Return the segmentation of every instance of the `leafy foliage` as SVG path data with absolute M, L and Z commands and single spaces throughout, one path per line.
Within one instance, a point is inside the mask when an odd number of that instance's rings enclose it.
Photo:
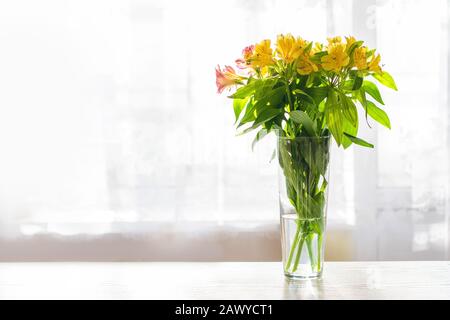
M 365 47 L 363 41 L 356 41 L 353 37 L 346 38 L 346 44 L 338 37 L 328 39 L 328 45 L 316 44 L 289 35 L 285 36 L 281 35 L 278 39 L 276 51 L 272 51 L 269 40 L 265 40 L 259 44 L 244 49 L 242 61 L 246 61 L 245 69 L 249 76 L 238 75 L 230 66 L 221 74 L 229 81 L 221 84 L 235 84 L 239 88 L 231 95 L 237 128 L 245 127 L 240 133 L 246 133 L 258 129 L 258 136 L 263 132 L 267 134 L 276 130 L 279 135 L 292 138 L 299 137 L 322 137 L 326 132 L 331 134 L 338 146 L 349 147 L 352 143 L 366 147 L 374 147 L 357 137 L 359 124 L 358 113 L 355 102 L 359 102 L 366 119 L 370 117 L 382 125 L 390 129 L 391 123 L 385 111 L 374 103 L 384 104 L 380 91 L 374 82 L 367 80 L 369 76 L 391 89 L 398 90 L 391 75 L 379 67 L 379 55 Z M 254 141 L 260 141 L 259 136 Z

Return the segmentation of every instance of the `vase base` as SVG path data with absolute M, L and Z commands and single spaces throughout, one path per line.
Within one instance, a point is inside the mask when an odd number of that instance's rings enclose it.
M 284 272 L 285 277 L 291 280 L 303 280 L 320 279 L 322 275 L 322 272 L 310 273 L 304 274 L 298 273 L 294 273 Z

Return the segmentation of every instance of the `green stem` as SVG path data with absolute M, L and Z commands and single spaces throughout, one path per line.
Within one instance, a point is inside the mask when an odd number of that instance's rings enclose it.
M 297 246 L 299 242 L 300 238 L 299 236 L 301 227 L 299 221 L 297 221 L 297 227 L 296 232 L 294 236 L 293 244 L 291 247 L 288 259 L 286 263 L 285 269 L 286 271 L 289 270 L 291 264 L 295 249 Z
M 317 247 L 318 256 L 317 254 L 318 259 L 317 266 L 317 271 L 320 271 L 321 269 L 322 260 L 321 262 L 322 246 L 322 240 L 323 238 L 322 233 L 319 233 L 318 236 L 317 244 L 318 248 Z
M 310 261 L 311 269 L 313 272 L 315 269 L 315 261 L 314 254 L 312 246 L 312 242 L 314 235 L 314 233 L 309 233 L 307 236 L 306 241 L 308 252 L 309 257 Z
M 302 234 L 301 238 L 300 243 L 299 243 L 296 257 L 292 271 L 293 273 L 297 271 L 300 260 L 302 250 L 305 239 L 305 238 Z
M 286 92 L 289 104 L 290 110 L 288 111 L 292 111 L 294 110 L 294 106 L 292 102 L 290 89 L 289 86 L 289 81 L 286 76 L 285 80 L 286 82 L 285 81 Z

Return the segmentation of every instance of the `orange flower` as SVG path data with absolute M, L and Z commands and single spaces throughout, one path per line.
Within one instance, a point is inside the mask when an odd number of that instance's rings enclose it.
M 246 78 L 236 74 L 236 73 L 234 69 L 230 66 L 224 66 L 226 67 L 222 70 L 221 70 L 219 65 L 215 68 L 216 74 L 216 84 L 218 91 L 218 93 L 222 93 L 224 89 L 241 83 Z

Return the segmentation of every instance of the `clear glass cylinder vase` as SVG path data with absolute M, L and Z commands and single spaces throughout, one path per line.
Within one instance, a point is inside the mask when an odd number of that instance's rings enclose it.
M 279 196 L 281 227 L 282 257 L 285 276 L 292 278 L 316 278 L 321 276 L 323 268 L 326 221 L 328 183 L 329 178 L 330 136 L 318 137 L 303 137 L 289 138 L 278 134 L 277 150 L 279 167 Z

